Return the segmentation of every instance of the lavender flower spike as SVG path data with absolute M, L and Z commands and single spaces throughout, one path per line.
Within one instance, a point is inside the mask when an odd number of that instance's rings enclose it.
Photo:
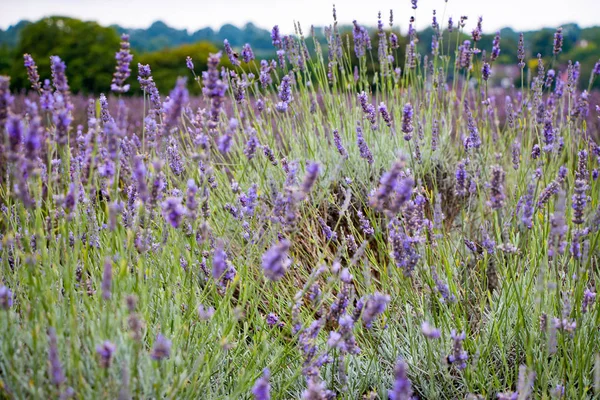
M 397 361 L 394 371 L 394 384 L 392 388 L 388 393 L 389 399 L 392 400 L 411 400 L 413 395 L 412 384 L 410 380 L 407 375 L 407 366 L 405 362 L 400 358 Z
M 187 56 L 186 59 L 186 66 L 189 70 L 193 71 L 194 69 L 194 64 L 192 58 L 189 56 Z
M 172 342 L 161 334 L 158 334 L 153 346 L 152 351 L 150 356 L 154 360 L 160 361 L 170 357 Z
M 373 322 L 378 316 L 384 312 L 387 305 L 390 301 L 390 296 L 377 292 L 369 297 L 365 304 L 364 308 L 362 312 L 362 318 L 364 323 L 367 328 L 371 327 Z
M 401 129 L 404 134 L 404 138 L 406 141 L 410 141 L 412 137 L 412 133 L 414 129 L 412 121 L 413 119 L 413 108 L 411 104 L 407 103 L 403 109 L 403 114 L 402 127 Z
M 182 199 L 178 197 L 168 197 L 162 204 L 163 215 L 169 224 L 174 228 L 178 228 L 183 218 L 186 213 L 186 209 L 181 203 Z
M 268 368 L 265 368 L 262 375 L 256 382 L 252 390 L 253 395 L 255 400 L 270 400 L 271 396 L 270 395 L 270 385 L 269 380 L 270 376 L 270 372 Z
M 304 196 L 308 195 L 314 185 L 316 181 L 320 171 L 320 167 L 319 163 L 314 162 L 309 164 L 306 168 L 306 174 L 303 182 L 301 188 L 301 190 Z
M 440 330 L 431 325 L 428 321 L 424 321 L 421 326 L 421 330 L 424 336 L 430 339 L 436 339 L 440 338 L 441 334 Z
M 11 290 L 7 287 L 5 286 L 1 286 L 0 289 L 0 309 L 7 310 L 13 305 L 13 294 Z
M 334 142 L 339 153 L 342 157 L 342 158 L 347 159 L 348 157 L 348 153 L 344 146 L 343 145 L 342 140 L 337 129 L 334 129 L 332 133 L 334 138 Z
M 134 56 L 130 52 L 129 34 L 123 34 L 121 37 L 121 42 L 120 51 L 116 53 L 115 58 L 117 62 L 116 70 L 114 74 L 111 86 L 111 90 L 116 93 L 125 93 L 130 89 L 130 85 L 125 83 L 131 72 L 130 68 L 130 64 Z
M 290 79 L 289 75 L 285 75 L 281 80 L 281 84 L 279 88 L 279 94 L 278 94 L 280 101 L 276 104 L 276 108 L 278 112 L 283 112 L 287 111 L 289 104 L 293 99 L 291 92 L 291 86 Z
M 291 260 L 288 256 L 288 252 L 291 245 L 288 240 L 285 239 L 271 247 L 268 251 L 263 254 L 262 259 L 262 264 L 264 273 L 267 278 L 272 281 L 280 280 L 284 275 L 291 263 Z
M 357 125 L 356 129 L 357 133 L 357 145 L 358 145 L 361 158 L 362 158 L 366 159 L 369 164 L 373 164 L 374 161 L 373 156 L 363 136 L 361 127 Z
M 243 47 L 241 52 L 242 58 L 245 63 L 248 63 L 255 59 L 255 56 L 250 45 L 251 44 L 246 43 Z
M 37 70 L 37 67 L 34 60 L 30 54 L 24 54 L 24 65 L 27 71 L 28 78 L 31 84 L 31 87 L 37 92 L 41 94 L 42 93 L 42 89 L 40 81 L 40 77 Z
M 563 36 L 562 32 L 563 28 L 559 27 L 556 31 L 554 35 L 554 40 L 553 53 L 555 56 L 562 52 L 563 40 Z
M 224 48 L 227 55 L 231 63 L 235 66 L 240 66 L 241 64 L 238 58 L 238 55 L 233 50 L 227 39 L 224 39 Z
M 107 340 L 96 347 L 96 352 L 100 359 L 99 363 L 102 368 L 109 368 L 112 362 L 113 355 L 116 350 L 116 346 L 112 343 Z
M 452 340 L 453 338 L 453 346 L 452 353 L 448 357 L 448 361 L 452 364 L 456 364 L 458 369 L 462 370 L 466 368 L 466 361 L 468 358 L 468 354 L 463 348 L 463 342 L 466 338 L 465 332 L 458 334 L 456 330 L 452 330 L 451 335 Z

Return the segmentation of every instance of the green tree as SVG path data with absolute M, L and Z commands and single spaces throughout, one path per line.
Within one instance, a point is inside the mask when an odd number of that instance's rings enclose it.
M 66 17 L 49 17 L 24 27 L 20 35 L 20 40 L 16 49 L 11 74 L 14 89 L 29 88 L 22 57 L 25 52 L 31 54 L 36 62 L 42 79 L 50 77 L 50 56 L 55 55 L 60 56 L 67 65 L 67 74 L 72 92 L 84 92 L 97 93 L 109 90 L 115 66 L 114 54 L 119 48 L 120 40 L 117 33 L 114 29 L 100 26 L 99 24 Z

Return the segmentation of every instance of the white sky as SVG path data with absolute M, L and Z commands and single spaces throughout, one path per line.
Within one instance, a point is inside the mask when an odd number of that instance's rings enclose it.
M 226 22 L 240 27 L 249 21 L 261 27 L 270 29 L 273 25 L 279 24 L 283 32 L 292 32 L 294 20 L 300 21 L 304 30 L 308 31 L 310 24 L 318 26 L 327 25 L 332 21 L 331 10 L 333 1 L 321 0 L 0 0 L 0 27 L 4 29 L 22 19 L 35 20 L 51 15 L 61 15 L 96 21 L 104 25 L 116 23 L 126 27 L 143 28 L 160 19 L 172 27 L 188 29 L 192 31 L 208 26 L 218 28 Z M 439 21 L 446 21 L 450 15 L 456 21 L 461 14 L 469 15 L 468 28 L 476 23 L 477 16 L 482 15 L 484 31 L 489 32 L 508 25 L 516 30 L 528 30 L 543 27 L 557 27 L 564 23 L 575 22 L 584 27 L 600 24 L 600 0 L 447 0 L 420 0 L 416 14 L 418 27 L 422 28 L 430 23 L 432 10 L 437 8 Z M 408 19 L 413 13 L 409 0 L 339 0 L 335 2 L 340 23 L 349 23 L 355 18 L 363 25 L 376 26 L 377 11 L 381 10 L 387 22 L 390 8 L 394 10 L 395 22 L 406 28 Z M 443 18 L 445 5 L 447 9 Z

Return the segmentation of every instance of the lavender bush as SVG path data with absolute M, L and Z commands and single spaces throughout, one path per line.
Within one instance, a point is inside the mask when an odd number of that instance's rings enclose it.
M 562 29 L 557 29 L 549 58 L 539 57 L 533 69 L 526 68 L 525 49 L 518 49 L 522 85 L 504 91 L 493 86 L 494 62 L 503 46 L 499 33 L 492 49 L 479 49 L 483 19 L 470 29 L 464 16 L 458 25 L 433 22 L 434 36 L 430 54 L 417 54 L 413 16 L 405 61 L 397 58 L 398 39 L 391 16 L 387 31 L 380 16 L 376 39 L 355 21 L 351 39 L 339 34 L 334 9 L 334 24 L 327 28 L 327 43 L 314 43 L 317 53 L 310 54 L 299 24 L 294 35 L 285 35 L 276 25 L 271 34 L 278 58 L 255 63 L 250 43 L 234 50 L 226 40 L 223 49 L 236 69 L 220 68 L 220 53 L 210 56 L 207 69 L 196 76 L 192 59 L 182 60 L 191 71 L 167 94 L 158 92 L 149 65 L 136 65 L 125 34 L 116 55 L 113 95 L 87 100 L 69 93 L 69 66 L 52 56 L 52 77 L 40 77 L 30 55 L 23 58 L 34 92 L 25 98 L 9 93 L 9 77 L 0 77 L 0 233 L 0 338 L 0 391 L 3 398 L 302 398 L 306 399 L 587 398 L 600 395 L 600 308 L 596 304 L 599 263 L 600 212 L 598 96 L 577 90 L 580 75 L 577 60 L 563 67 L 554 61 L 562 46 Z M 120 99 L 136 75 L 143 89 L 138 99 Z M 366 71 L 375 46 L 380 68 L 374 76 Z M 449 30 L 469 33 L 471 39 L 449 43 Z M 202 99 L 190 99 L 187 86 L 202 85 Z

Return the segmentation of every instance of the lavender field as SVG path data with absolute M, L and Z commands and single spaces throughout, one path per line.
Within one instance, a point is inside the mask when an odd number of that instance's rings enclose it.
M 582 76 L 577 60 L 559 64 L 564 32 L 558 27 L 548 54 L 529 56 L 522 40 L 514 63 L 520 75 L 508 88 L 494 84 L 495 63 L 503 48 L 499 33 L 491 48 L 479 48 L 485 20 L 476 16 L 449 19 L 441 11 L 432 18 L 433 39 L 428 54 L 418 54 L 414 16 L 409 22 L 408 45 L 401 49 L 394 17 L 380 14 L 375 37 L 357 21 L 350 36 L 339 33 L 335 11 L 322 43 L 296 23 L 296 35 L 283 35 L 276 25 L 271 32 L 277 60 L 255 60 L 251 43 L 234 50 L 226 39 L 221 53 L 209 55 L 207 71 L 194 68 L 194 54 L 180 61 L 190 70 L 168 94 L 158 92 L 151 65 L 137 64 L 126 34 L 116 52 L 111 92 L 93 97 L 69 92 L 69 68 L 58 55 L 51 57 L 51 76 L 41 76 L 31 55 L 22 56 L 32 89 L 26 94 L 10 93 L 10 77 L 0 76 L 0 397 L 10 399 L 358 399 L 600 399 L 600 309 L 596 301 L 600 264 L 600 96 L 590 88 L 600 76 L 600 59 L 589 76 Z M 188 87 L 200 85 L 202 97 L 189 96 Z M 469 40 L 450 41 L 455 31 L 468 34 Z M 143 91 L 131 94 L 136 79 Z M 235 67 L 220 67 L 225 59 Z

